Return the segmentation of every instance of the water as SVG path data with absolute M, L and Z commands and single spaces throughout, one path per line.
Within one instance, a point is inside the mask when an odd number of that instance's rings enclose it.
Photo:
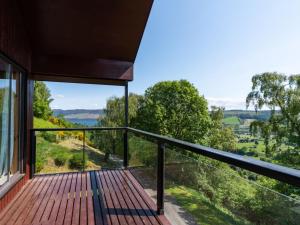
M 97 126 L 97 121 L 98 123 L 97 119 L 66 119 L 69 121 L 73 123 L 75 123 L 91 127 L 92 126 Z

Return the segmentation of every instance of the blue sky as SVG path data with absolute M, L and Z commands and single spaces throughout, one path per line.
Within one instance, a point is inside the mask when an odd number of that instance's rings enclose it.
M 130 83 L 129 90 L 136 93 L 143 94 L 145 89 L 159 81 L 186 79 L 193 83 L 197 88 L 208 100 L 210 104 L 224 106 L 228 109 L 245 109 L 245 97 L 251 89 L 251 77 L 255 74 L 270 71 L 275 71 L 290 74 L 300 73 L 300 0 L 294 0 L 164 0 L 155 0 L 135 64 L 135 70 L 134 81 Z M 71 109 L 78 108 L 101 108 L 105 106 L 105 102 L 108 97 L 114 95 L 119 96 L 123 95 L 123 88 L 107 86 L 68 84 L 58 84 L 48 83 L 54 100 L 51 106 L 55 108 Z

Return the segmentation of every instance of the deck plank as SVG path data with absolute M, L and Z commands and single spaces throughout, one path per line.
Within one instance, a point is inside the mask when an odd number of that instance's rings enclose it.
M 29 194 L 29 198 L 21 203 L 21 205 L 16 213 L 12 219 L 6 224 L 23 224 L 24 220 L 29 216 L 29 214 L 33 213 L 32 209 L 34 206 L 36 200 L 39 196 L 49 183 L 50 180 L 51 182 L 51 179 L 47 177 L 40 177 L 37 179 L 42 181 L 41 182 L 37 189 Z M 19 215 L 17 218 L 15 215 Z
M 95 210 L 93 204 L 93 194 L 91 184 L 91 173 L 87 173 L 87 207 L 88 215 L 87 213 L 88 219 L 88 224 L 94 225 L 95 223 L 94 212 Z
M 69 173 L 37 176 L 28 182 L 11 203 L 6 206 L 0 214 L 0 225 L 24 225 L 55 225 L 121 225 L 170 225 L 165 216 L 158 216 L 156 213 L 156 207 L 154 203 L 131 173 L 129 170 L 99 170 L 101 171 L 77 172 L 73 172 Z
M 135 206 L 139 213 L 141 218 L 146 225 L 151 224 L 155 225 L 159 225 L 153 214 L 151 214 L 150 210 L 146 205 L 143 200 L 140 197 L 134 188 L 132 183 L 128 179 L 124 179 L 127 178 L 123 176 L 123 170 L 117 170 L 119 171 L 115 171 L 116 176 L 118 176 L 121 181 L 122 184 L 128 186 L 128 195 L 129 195 L 131 200 Z

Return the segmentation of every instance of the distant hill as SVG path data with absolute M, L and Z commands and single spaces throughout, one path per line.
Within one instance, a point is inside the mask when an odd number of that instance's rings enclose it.
M 236 117 L 242 120 L 248 119 L 252 119 L 264 121 L 268 119 L 269 119 L 270 115 L 271 115 L 271 111 L 269 110 L 264 110 L 256 112 L 257 111 L 251 110 L 225 110 L 224 112 L 224 116 L 225 120 L 227 118 Z
M 94 109 L 75 109 L 69 110 L 55 109 L 53 110 L 54 116 L 57 116 L 62 114 L 67 119 L 97 119 L 100 117 L 104 116 L 104 110 L 102 109 L 92 110 Z

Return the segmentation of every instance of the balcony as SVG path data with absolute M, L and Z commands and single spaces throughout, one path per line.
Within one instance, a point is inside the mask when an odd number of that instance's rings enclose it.
M 133 176 L 128 170 L 102 170 L 98 171 L 71 173 L 65 173 L 50 175 L 38 175 L 28 182 L 22 190 L 1 214 L 0 224 L 102 224 L 170 224 L 164 216 L 155 214 L 155 205 Z
M 280 224 L 297 224 L 300 219 L 300 201 L 259 185 L 253 180 L 243 177 L 242 173 L 247 173 L 248 177 L 255 176 L 262 176 L 266 179 L 275 179 L 296 188 L 300 188 L 300 172 L 296 170 L 190 143 L 131 128 L 120 127 L 116 128 L 97 127 L 99 128 L 66 128 L 32 129 L 32 169 L 31 173 L 32 178 L 1 214 L 0 224 L 167 224 Z M 82 132 L 81 144 L 77 151 L 82 157 L 82 167 L 69 171 L 62 171 L 52 167 L 52 171 L 37 170 L 37 159 L 42 152 L 39 148 L 39 137 L 46 132 L 55 133 L 62 132 Z M 116 132 L 122 151 L 113 155 L 111 160 L 118 163 L 106 163 L 101 159 L 91 166 L 86 165 L 86 158 L 90 153 L 86 138 L 90 131 L 95 135 L 104 135 L 108 132 Z M 214 206 L 213 194 L 228 195 L 228 199 L 232 197 L 238 198 L 245 195 L 249 196 L 253 196 L 248 199 L 250 207 L 245 205 L 233 205 L 224 198 L 223 209 Z M 258 214 L 259 210 L 253 210 L 255 202 L 270 202 L 269 206 L 263 209 L 262 215 Z M 206 175 L 206 179 L 215 190 L 205 190 L 205 184 L 198 183 L 201 177 Z M 142 161 L 143 154 L 151 155 L 152 161 Z M 227 180 L 226 186 L 220 186 L 219 180 Z M 199 217 L 195 217 L 192 213 L 203 214 Z M 238 186 L 238 188 L 230 188 L 230 185 Z M 187 212 L 188 206 L 194 209 Z M 214 213 L 213 217 L 210 212 Z

